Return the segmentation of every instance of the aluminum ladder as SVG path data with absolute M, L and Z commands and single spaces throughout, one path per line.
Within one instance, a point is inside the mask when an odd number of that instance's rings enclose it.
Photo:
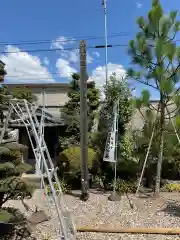
M 44 177 L 46 177 L 48 181 L 51 191 L 52 195 L 52 199 L 56 209 L 57 215 L 59 221 L 60 227 L 58 239 L 63 240 L 76 240 L 76 230 L 74 222 L 65 202 L 60 182 L 59 181 L 56 170 L 53 163 L 43 136 L 42 127 L 43 121 L 39 122 L 37 118 L 36 113 L 37 106 L 28 102 L 27 100 L 11 99 L 9 101 L 9 108 L 7 116 L 5 121 L 3 130 L 1 134 L 1 140 L 7 129 L 8 125 L 10 121 L 12 112 L 16 113 L 19 118 L 11 121 L 12 122 L 18 121 L 23 123 L 27 131 L 28 136 L 35 156 L 36 166 L 38 167 L 38 171 L 41 178 L 41 183 L 44 189 L 47 200 L 48 202 L 48 196 L 45 184 Z M 54 186 L 54 182 L 57 186 L 55 190 Z M 33 137 L 35 141 L 35 144 L 33 144 Z M 42 118 L 44 114 L 42 109 Z

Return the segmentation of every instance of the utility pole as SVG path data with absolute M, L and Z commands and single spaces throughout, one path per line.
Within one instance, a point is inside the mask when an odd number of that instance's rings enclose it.
M 88 161 L 88 129 L 87 108 L 87 81 L 86 60 L 86 43 L 83 39 L 80 42 L 80 133 L 81 139 L 80 137 L 81 152 L 80 156 L 81 164 L 81 182 L 82 192 L 81 199 L 83 200 L 87 200 L 89 196 L 89 182 Z
M 106 73 L 106 86 L 108 82 L 108 50 L 107 35 L 107 0 L 102 0 L 102 4 L 104 11 L 104 23 L 105 39 L 105 68 L 106 70 L 105 69 Z

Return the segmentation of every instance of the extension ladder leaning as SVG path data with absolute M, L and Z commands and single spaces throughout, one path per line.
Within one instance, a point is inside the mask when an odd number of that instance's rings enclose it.
M 48 181 L 51 191 L 52 195 L 52 199 L 56 210 L 60 226 L 58 239 L 63 240 L 76 240 L 76 232 L 75 225 L 73 221 L 70 213 L 67 208 L 60 183 L 58 178 L 57 173 L 51 158 L 46 144 L 44 138 L 44 133 L 43 128 L 44 122 L 43 120 L 44 116 L 44 112 L 42 108 L 41 121 L 39 124 L 36 113 L 37 106 L 28 102 L 27 100 L 11 99 L 10 97 L 8 107 L 8 111 L 1 134 L 0 138 L 0 142 L 2 142 L 5 133 L 7 130 L 9 122 L 22 122 L 26 128 L 27 132 L 34 154 L 37 168 L 38 168 L 38 172 L 41 178 L 41 184 L 44 189 L 47 200 L 48 202 L 48 196 L 47 191 L 45 186 L 44 177 L 46 177 Z M 11 116 L 13 112 L 17 115 L 19 119 L 11 120 Z M 55 190 L 53 180 L 56 184 L 56 190 Z M 32 137 L 35 141 L 35 145 L 33 142 Z

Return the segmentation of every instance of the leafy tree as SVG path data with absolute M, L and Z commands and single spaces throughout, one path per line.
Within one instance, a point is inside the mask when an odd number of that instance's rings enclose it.
M 29 102 L 31 103 L 37 101 L 37 97 L 34 95 L 33 94 L 31 90 L 26 87 L 16 87 L 11 94 L 12 94 L 14 98 L 21 99 L 25 99 Z
M 114 73 L 110 78 L 106 87 L 105 88 L 105 94 L 106 98 L 100 112 L 99 127 L 97 132 L 94 137 L 94 146 L 96 150 L 99 154 L 102 161 L 103 158 L 107 137 L 110 130 L 112 126 L 114 114 L 113 113 L 113 108 L 117 100 L 119 105 L 118 130 L 118 162 L 121 158 L 121 151 L 120 146 L 123 140 L 124 140 L 124 136 L 126 132 L 126 128 L 132 116 L 133 110 L 132 100 L 132 96 L 131 91 L 128 84 L 127 79 L 117 79 Z M 111 182 L 114 175 L 112 167 L 109 163 L 101 161 L 102 165 L 101 168 L 104 181 L 104 184 L 107 185 Z M 124 148 L 123 150 L 124 155 L 126 154 Z M 121 164 L 119 161 L 119 165 Z
M 1 123 L 3 123 L 4 117 L 4 110 L 7 109 L 8 101 L 8 99 L 6 98 L 4 98 L 4 96 L 11 95 L 15 98 L 20 99 L 25 99 L 31 103 L 37 101 L 37 97 L 34 95 L 33 94 L 31 90 L 26 87 L 16 87 L 11 93 L 9 90 L 7 85 L 4 85 L 0 87 L 0 105 L 1 103 L 0 112 L 0 119 Z
M 119 108 L 118 127 L 119 139 L 122 139 L 124 135 L 126 128 L 126 126 L 129 122 L 131 118 L 133 110 L 132 99 L 131 91 L 128 84 L 126 79 L 120 79 L 119 81 L 114 73 L 110 78 L 106 87 L 105 88 L 105 94 L 106 98 L 105 102 L 102 107 L 100 112 L 99 123 L 99 127 L 98 131 L 95 136 L 95 141 L 94 145 L 96 145 L 97 149 L 101 150 L 100 154 L 103 156 L 107 135 L 109 131 L 112 126 L 113 118 L 113 108 L 115 103 L 119 100 Z
M 146 180 L 146 186 L 153 187 L 154 184 L 155 170 L 157 163 L 159 153 L 160 135 L 159 127 L 160 125 L 160 118 L 158 118 L 154 126 L 153 122 L 151 118 L 149 118 L 149 113 L 148 115 L 144 114 L 145 123 L 140 133 L 138 131 L 134 133 L 134 140 L 136 148 L 135 149 L 135 154 L 139 159 L 140 168 L 142 169 L 142 166 L 144 162 L 145 155 L 146 155 L 149 144 L 153 129 L 154 129 L 154 136 L 149 153 L 145 171 L 144 176 Z M 169 179 L 174 179 L 179 178 L 179 173 L 178 175 L 180 164 L 179 166 L 180 160 L 180 146 L 178 140 L 171 122 L 166 121 L 164 127 L 164 142 L 162 170 L 162 178 Z M 176 124 L 176 128 L 179 135 L 179 128 Z M 153 119 L 156 117 L 154 115 Z
M 136 36 L 136 39 L 129 42 L 129 47 L 128 52 L 132 59 L 132 63 L 138 66 L 136 70 L 131 68 L 128 72 L 130 78 L 135 80 L 159 92 L 160 99 L 159 103 L 160 121 L 159 125 L 160 129 L 159 137 L 160 139 L 159 154 L 157 164 L 156 178 L 155 191 L 155 195 L 159 197 L 161 172 L 163 157 L 164 135 L 164 131 L 166 108 L 170 100 L 177 100 L 176 93 L 180 90 L 177 86 L 179 81 L 180 59 L 180 47 L 176 46 L 175 37 L 180 28 L 180 22 L 176 20 L 177 11 L 171 11 L 168 15 L 164 14 L 162 7 L 159 0 L 152 0 L 152 7 L 148 14 L 147 19 L 141 16 L 137 20 L 139 31 Z M 151 95 L 148 95 L 146 91 L 139 103 L 143 100 L 147 106 Z
M 64 120 L 67 127 L 66 133 L 66 137 L 61 139 L 61 146 L 62 144 L 64 148 L 66 148 L 70 145 L 79 144 L 80 140 L 80 75 L 78 74 L 73 74 L 72 76 L 71 87 L 69 92 L 68 93 L 69 100 L 65 105 L 62 110 L 62 117 Z M 88 108 L 88 131 L 91 131 L 93 125 L 93 121 L 95 116 L 95 113 L 98 108 L 100 103 L 99 100 L 99 92 L 97 88 L 96 90 L 95 83 L 93 82 L 87 82 L 87 94 L 88 104 L 87 102 Z

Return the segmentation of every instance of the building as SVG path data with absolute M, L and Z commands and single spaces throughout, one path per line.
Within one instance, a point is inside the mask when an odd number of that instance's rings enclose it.
M 59 136 L 63 136 L 66 127 L 61 119 L 60 114 L 60 110 L 68 100 L 67 92 L 69 88 L 69 84 L 59 83 L 53 84 L 6 84 L 10 93 L 14 88 L 26 87 L 31 90 L 33 94 L 37 97 L 37 106 L 39 106 L 39 110 L 37 110 L 37 117 L 40 119 L 41 112 L 40 109 L 42 107 L 43 103 L 42 93 L 44 92 L 45 98 L 45 117 L 44 132 L 45 130 L 44 137 L 51 156 L 52 160 L 56 159 L 60 151 L 59 146 Z M 14 122 L 10 124 L 11 129 L 18 129 L 19 141 L 22 145 L 23 144 L 29 147 L 24 154 L 24 161 L 31 164 L 33 168 L 32 171 L 33 173 L 35 170 L 35 163 L 34 154 L 27 133 L 25 126 L 22 122 Z
M 44 91 L 45 95 L 45 107 L 50 114 L 55 118 L 60 118 L 60 110 L 68 100 L 68 98 L 67 93 L 70 87 L 71 86 L 67 83 L 44 83 L 40 84 L 8 84 L 4 85 L 7 86 L 10 92 L 11 91 L 18 87 L 18 88 L 22 87 L 26 87 L 31 90 L 33 94 L 37 97 L 38 100 L 37 103 L 40 107 L 43 105 L 43 101 L 42 94 Z

